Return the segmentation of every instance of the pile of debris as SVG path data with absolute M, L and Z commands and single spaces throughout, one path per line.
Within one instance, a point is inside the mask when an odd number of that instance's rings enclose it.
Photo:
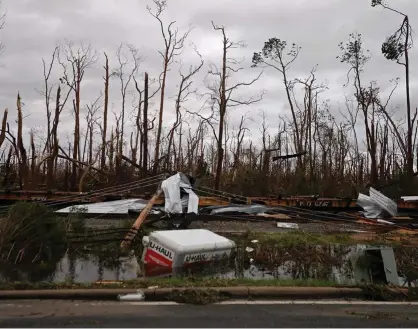
M 196 192 L 204 192 L 202 187 L 196 188 L 193 184 L 194 180 L 183 173 L 178 173 L 163 180 L 151 200 L 135 199 L 130 199 L 72 206 L 56 211 L 61 215 L 68 215 L 75 212 L 91 217 L 96 216 L 102 218 L 119 216 L 119 220 L 129 215 L 137 218 L 136 231 L 144 223 L 162 229 L 186 229 L 193 221 L 204 222 L 228 222 L 259 223 L 263 222 L 281 229 L 300 229 L 301 222 L 319 226 L 323 225 L 330 226 L 336 231 L 357 230 L 368 229 L 381 232 L 383 230 L 392 230 L 396 228 L 417 229 L 412 217 L 398 217 L 398 204 L 373 188 L 369 188 L 369 195 L 359 194 L 357 204 L 364 210 L 360 213 L 330 212 L 302 208 L 295 206 L 270 206 L 263 204 L 238 204 L 228 198 L 232 196 L 220 191 L 211 190 L 211 193 L 220 198 L 229 199 L 223 206 L 216 203 L 204 206 Z M 156 202 L 163 196 L 164 200 L 163 204 Z M 166 225 L 161 227 L 158 223 Z

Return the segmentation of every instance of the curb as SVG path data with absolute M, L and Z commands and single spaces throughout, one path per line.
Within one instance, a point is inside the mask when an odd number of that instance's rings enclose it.
M 216 291 L 222 296 L 232 299 L 280 299 L 309 299 L 313 300 L 322 299 L 364 299 L 364 291 L 360 288 L 344 288 L 322 287 L 254 287 L 240 286 L 238 287 L 215 287 L 165 288 L 129 289 L 74 289 L 40 290 L 16 290 L 0 291 L 0 300 L 21 299 L 60 299 L 83 300 L 118 300 L 119 295 L 143 293 L 145 297 L 145 301 L 167 301 L 171 299 L 173 294 L 190 290 L 197 291 Z

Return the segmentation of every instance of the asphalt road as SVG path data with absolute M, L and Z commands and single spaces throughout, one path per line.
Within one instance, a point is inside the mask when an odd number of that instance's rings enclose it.
M 187 305 L 178 305 L 114 302 L 83 302 L 61 301 L 38 301 L 0 301 L 0 327 L 167 327 L 191 327 L 195 328 L 204 327 L 343 327 L 418 327 L 418 305 L 378 305 L 374 304 L 360 305 L 340 304 L 314 305 L 268 304 L 230 304 L 201 306 Z

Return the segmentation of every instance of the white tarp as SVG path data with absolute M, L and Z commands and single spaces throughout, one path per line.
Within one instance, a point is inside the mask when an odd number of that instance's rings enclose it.
M 183 213 L 183 206 L 187 201 L 187 213 L 198 213 L 199 198 L 193 191 L 191 185 L 189 181 L 185 175 L 181 173 L 176 174 L 163 181 L 161 186 L 164 192 L 165 198 L 165 211 L 168 213 Z M 181 196 L 181 188 L 189 195 L 182 199 Z

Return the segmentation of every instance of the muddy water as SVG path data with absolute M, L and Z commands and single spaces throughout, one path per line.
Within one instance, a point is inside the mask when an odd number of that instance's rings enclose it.
M 79 258 L 73 258 L 68 256 L 68 253 L 57 265 L 55 272 L 51 275 L 49 279 L 56 282 L 70 281 L 82 283 L 86 283 L 101 280 L 131 280 L 137 278 L 140 270 L 138 260 L 133 256 L 120 258 L 119 261 L 114 264 L 108 264 L 101 262 L 96 256 L 90 256 Z
M 252 245 L 249 249 L 239 248 L 234 260 L 227 263 L 205 266 L 196 266 L 186 271 L 175 270 L 177 275 L 189 275 L 203 277 L 230 278 L 244 278 L 257 280 L 274 279 L 288 280 L 295 279 L 311 279 L 348 284 L 359 282 L 358 269 L 354 267 L 356 257 L 368 246 L 363 245 L 301 246 L 295 245 L 285 249 L 266 246 Z M 30 268 L 22 268 L 18 270 L 14 266 L 12 271 L 6 271 L 0 267 L 0 281 L 8 280 L 17 281 L 49 281 L 58 282 L 69 281 L 81 283 L 87 283 L 102 280 L 128 280 L 147 276 L 139 260 L 134 255 L 126 257 L 95 256 L 87 253 L 75 256 L 68 252 L 58 263 L 34 274 L 32 264 Z M 395 251 L 398 274 L 406 273 L 414 279 L 418 278 L 415 259 L 417 254 L 415 249 L 407 251 L 404 249 Z M 405 279 L 399 278 L 399 284 L 403 284 Z
M 252 251 L 239 249 L 235 259 L 227 263 L 205 266 L 195 266 L 187 271 L 176 269 L 176 275 L 189 275 L 205 277 L 230 278 L 245 278 L 258 280 L 269 279 L 314 279 L 339 282 L 348 284 L 354 282 L 354 276 L 349 256 L 366 246 L 357 246 L 319 246 L 305 247 L 304 249 L 292 248 L 285 250 L 255 246 Z M 139 259 L 133 256 L 109 260 L 105 258 L 87 254 L 75 257 L 67 253 L 57 264 L 54 271 L 42 280 L 58 282 L 69 281 L 85 283 L 101 280 L 128 280 L 140 277 L 151 276 L 145 274 Z
M 101 280 L 128 280 L 140 277 L 145 277 L 139 261 L 134 256 L 120 259 L 120 266 L 107 266 L 99 262 L 97 258 L 93 256 L 88 258 L 71 259 L 66 255 L 58 264 L 54 273 L 48 279 L 52 281 L 59 282 L 70 280 L 74 282 L 86 283 Z M 252 262 L 243 266 L 234 262 L 233 264 L 212 266 L 202 266 L 193 268 L 193 275 L 205 277 L 230 278 L 245 278 L 258 280 L 267 279 L 279 278 L 284 280 L 301 278 L 299 274 L 294 272 L 296 264 L 291 262 L 278 266 L 266 266 Z M 327 268 L 327 275 L 322 275 L 321 279 L 345 283 L 353 282 L 353 275 L 347 262 L 346 266 L 331 266 Z M 188 274 L 179 270 L 176 271 L 177 274 Z

